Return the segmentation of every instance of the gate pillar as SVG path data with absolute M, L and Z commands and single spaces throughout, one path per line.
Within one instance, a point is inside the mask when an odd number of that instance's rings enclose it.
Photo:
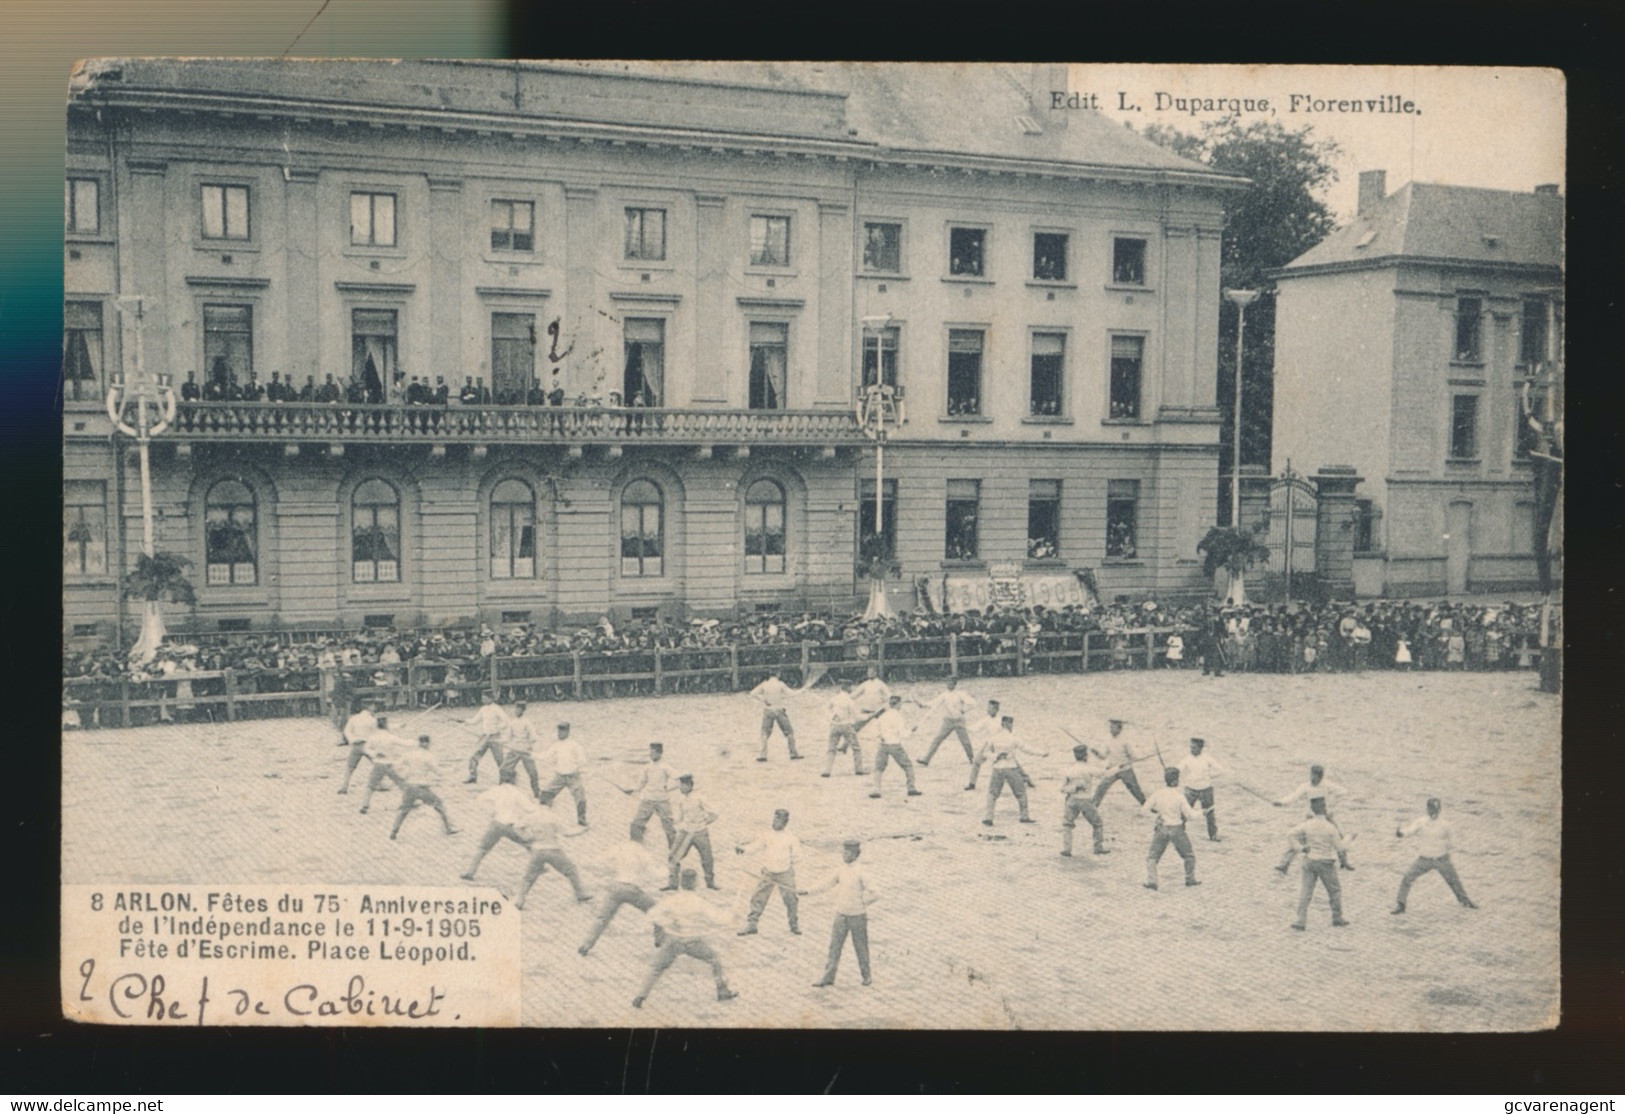
M 1316 572 L 1325 591 L 1333 598 L 1350 598 L 1354 595 L 1353 562 L 1357 515 L 1356 490 L 1362 479 L 1351 466 L 1327 465 L 1309 478 L 1315 486 L 1317 497 L 1316 532 Z

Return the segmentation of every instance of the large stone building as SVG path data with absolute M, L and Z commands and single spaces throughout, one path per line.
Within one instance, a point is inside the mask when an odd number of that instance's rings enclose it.
M 1405 595 L 1497 591 L 1534 586 L 1537 510 L 1529 452 L 1536 442 L 1523 411 L 1526 381 L 1541 390 L 1561 362 L 1564 204 L 1556 185 L 1524 193 L 1413 182 L 1388 195 L 1384 171 L 1361 174 L 1356 219 L 1277 273 L 1274 462 L 1305 473 L 1337 465 L 1359 478 L 1353 522 L 1353 585 L 1361 595 Z
M 911 595 L 921 580 L 952 606 L 978 602 L 993 570 L 1054 601 L 1088 568 L 1105 594 L 1200 590 L 1194 545 L 1213 518 L 1216 467 L 1215 353 L 1222 202 L 1239 181 L 1186 162 L 1087 111 L 1050 109 L 1064 67 L 767 66 L 123 60 L 93 64 L 75 78 L 68 110 L 65 347 L 65 616 L 70 640 L 114 634 L 118 578 L 141 550 L 140 499 L 131 441 L 111 427 L 104 395 L 144 369 L 192 396 L 151 448 L 157 546 L 194 562 L 197 630 L 719 614 L 760 607 L 849 608 L 862 532 L 874 530 L 874 456 L 854 405 L 877 378 L 903 397 L 884 457 L 884 520 Z M 446 405 L 407 402 L 443 385 Z

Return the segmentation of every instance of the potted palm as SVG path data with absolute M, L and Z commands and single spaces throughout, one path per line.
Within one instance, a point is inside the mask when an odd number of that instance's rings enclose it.
M 183 571 L 192 562 L 176 554 L 161 552 L 153 555 L 141 554 L 134 569 L 125 576 L 122 587 L 124 599 L 136 599 L 142 601 L 142 623 L 139 638 L 130 651 L 131 660 L 137 664 L 143 664 L 151 659 L 167 633 L 161 612 L 161 605 L 165 600 L 190 606 L 195 604 L 195 590 Z
M 1204 557 L 1203 571 L 1205 576 L 1217 582 L 1217 574 L 1222 570 L 1226 573 L 1223 599 L 1228 606 L 1238 606 L 1245 603 L 1244 573 L 1257 561 L 1269 559 L 1269 548 L 1259 542 L 1256 533 L 1232 527 L 1214 526 L 1197 546 L 1197 552 Z

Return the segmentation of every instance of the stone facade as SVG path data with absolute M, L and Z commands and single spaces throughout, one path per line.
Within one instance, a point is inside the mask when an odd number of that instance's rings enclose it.
M 199 399 L 151 447 L 158 546 L 194 561 L 198 630 L 531 620 L 543 623 L 635 614 L 716 615 L 763 606 L 843 608 L 853 604 L 863 490 L 873 491 L 873 451 L 853 415 L 866 367 L 902 390 L 905 422 L 892 429 L 885 464 L 905 581 L 1005 560 L 1098 571 L 1103 592 L 1200 591 L 1194 543 L 1212 520 L 1219 416 L 1213 406 L 1222 197 L 1237 185 L 1104 124 L 1042 109 L 1029 71 L 920 67 L 714 67 L 691 74 L 601 66 L 123 62 L 88 67 L 69 102 L 65 603 L 69 639 L 109 638 L 118 614 L 116 580 L 139 552 L 141 506 L 130 440 L 113 434 L 102 400 L 119 376 L 135 377 L 135 319 L 118 304 L 139 297 L 144 370 L 184 383 L 382 385 L 384 397 L 328 403 Z M 949 559 L 944 535 L 948 478 L 980 485 L 977 551 Z M 980 116 L 916 115 L 906 150 L 897 120 L 919 111 L 909 85 L 978 100 Z M 448 406 L 407 407 L 391 388 L 394 380 L 448 387 Z M 1029 499 L 1054 500 L 1056 538 L 1029 538 Z M 467 380 L 521 398 L 457 401 Z M 565 407 L 526 405 L 526 385 L 565 396 Z

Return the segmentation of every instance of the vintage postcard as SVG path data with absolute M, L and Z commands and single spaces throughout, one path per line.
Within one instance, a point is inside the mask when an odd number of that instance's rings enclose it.
M 78 66 L 66 98 L 61 1008 L 69 1019 L 108 1024 L 819 1028 L 1510 1031 L 1559 1022 L 1565 128 L 1563 75 L 1523 69 L 960 64 L 350 61 L 99 58 Z

